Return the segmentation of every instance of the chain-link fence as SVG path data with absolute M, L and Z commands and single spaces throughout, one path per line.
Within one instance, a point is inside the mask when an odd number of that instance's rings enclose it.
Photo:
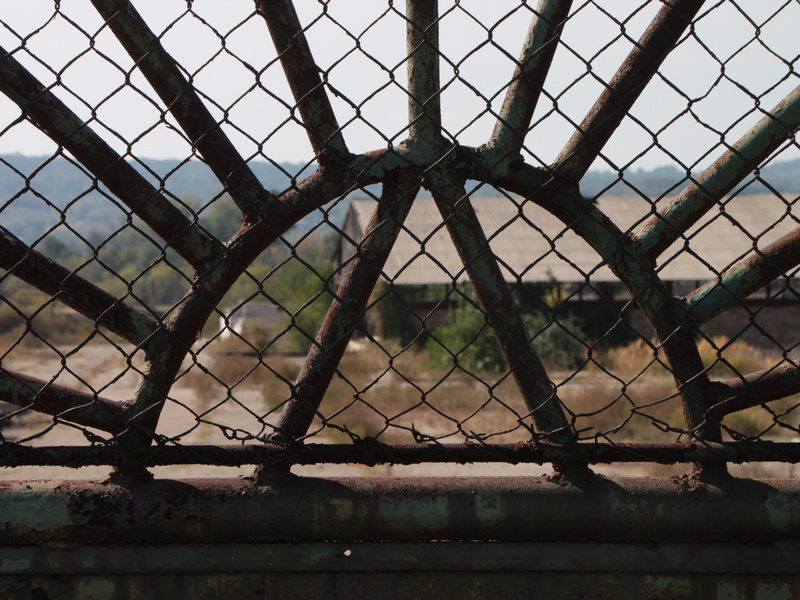
M 354 3 L 269 1 L 160 3 L 157 9 L 120 0 L 93 0 L 0 8 L 0 116 L 0 267 L 0 455 L 4 464 L 100 465 L 484 462 L 579 464 L 634 461 L 659 463 L 796 462 L 798 426 L 800 300 L 793 277 L 800 260 L 795 204 L 800 186 L 800 155 L 793 135 L 800 122 L 796 71 L 798 2 L 573 2 L 567 1 Z

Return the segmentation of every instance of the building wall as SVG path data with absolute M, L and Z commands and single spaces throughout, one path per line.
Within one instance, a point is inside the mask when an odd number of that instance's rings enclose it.
M 732 339 L 742 340 L 760 349 L 767 351 L 780 352 L 793 349 L 800 341 L 800 302 L 782 301 L 766 304 L 756 301 L 732 308 L 703 326 L 701 330 L 704 335 L 710 338 L 722 336 Z M 632 328 L 648 339 L 653 338 L 652 329 L 639 308 L 629 308 L 626 312 L 626 319 Z

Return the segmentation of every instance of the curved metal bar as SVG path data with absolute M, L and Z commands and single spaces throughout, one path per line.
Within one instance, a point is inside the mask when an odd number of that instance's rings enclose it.
M 793 363 L 785 363 L 774 367 L 746 375 L 743 380 L 739 379 L 713 383 L 711 389 L 713 405 L 712 409 L 719 417 L 784 398 L 800 392 L 800 366 Z
M 312 147 L 321 164 L 332 158 L 344 162 L 349 162 L 349 152 L 320 75 L 293 4 L 290 0 L 258 0 L 256 4 L 258 12 L 262 15 L 266 22 L 286 77 L 291 89 Z
M 576 183 L 583 177 L 653 76 L 681 36 L 703 4 L 705 0 L 672 0 L 664 5 L 619 69 L 555 161 L 553 167 L 558 174 L 571 182 Z
M 702 325 L 732 307 L 738 304 L 745 298 L 800 264 L 800 227 L 764 248 L 755 250 L 749 257 L 724 271 L 717 279 L 710 281 L 687 296 L 686 303 L 689 317 L 696 326 Z
M 246 222 L 252 222 L 271 194 L 267 192 L 203 103 L 190 83 L 186 80 L 174 59 L 170 56 L 130 2 L 125 0 L 92 0 L 93 4 L 173 116 L 242 212 Z
M 298 220 L 331 200 L 348 192 L 359 182 L 348 172 L 336 173 L 329 169 L 324 172 L 319 171 L 268 204 L 267 209 L 275 218 L 263 217 L 254 224 L 242 227 L 229 243 L 226 258 L 207 270 L 197 275 L 193 288 L 184 296 L 167 325 L 167 332 L 150 346 L 159 350 L 146 356 L 146 368 L 129 412 L 136 420 L 131 433 L 142 443 L 149 442 L 150 437 L 141 437 L 143 433 L 148 436 L 155 430 L 169 390 L 187 353 L 215 308 L 246 268 L 271 244 Z M 368 160 L 369 166 L 382 159 L 377 157 Z M 367 179 L 363 184 L 375 182 Z
M 84 281 L 9 236 L 0 237 L 0 267 L 10 262 L 13 274 L 58 299 L 82 308 L 85 315 L 104 325 L 102 318 L 135 341 L 148 340 L 145 370 L 134 400 L 121 405 L 30 378 L 31 408 L 96 427 L 92 419 L 118 432 L 115 409 L 125 409 L 124 435 L 149 443 L 175 375 L 200 330 L 222 298 L 257 255 L 304 215 L 365 182 L 383 181 L 385 193 L 334 300 L 295 387 L 295 396 L 281 415 L 277 441 L 305 436 L 419 187 L 396 169 L 405 161 L 429 169 L 426 176 L 440 211 L 541 436 L 578 452 L 580 448 L 559 404 L 554 387 L 527 339 L 520 314 L 459 179 L 475 157 L 481 181 L 519 193 L 544 207 L 592 245 L 641 306 L 664 348 L 683 400 L 687 425 L 716 455 L 687 451 L 691 461 L 733 460 L 722 440 L 718 420 L 723 416 L 800 390 L 800 369 L 792 363 L 750 375 L 743 382 L 709 382 L 690 329 L 732 305 L 732 298 L 745 296 L 800 263 L 800 229 L 724 272 L 720 279 L 694 292 L 685 304 L 668 292 L 655 267 L 655 258 L 722 196 L 784 142 L 800 124 L 800 88 L 795 90 L 659 216 L 653 218 L 635 238 L 625 234 L 579 194 L 577 184 L 702 4 L 697 0 L 673 0 L 663 8 L 557 160 L 554 173 L 518 165 L 498 170 L 485 159 L 492 148 L 504 155 L 519 151 L 556 43 L 558 19 L 534 19 L 519 68 L 488 146 L 481 152 L 455 148 L 435 158 L 415 147 L 356 157 L 350 156 L 291 1 L 258 0 L 257 7 L 266 20 L 320 165 L 320 171 L 279 198 L 266 193 L 152 33 L 128 4 L 112 0 L 92 0 L 136 61 L 193 141 L 219 159 L 212 168 L 223 183 L 235 189 L 246 221 L 226 248 L 187 219 L 104 143 L 8 54 L 0 62 L 0 86 L 40 128 L 58 141 L 172 245 L 193 257 L 197 279 L 164 328 L 153 320 L 127 324 L 140 316 L 116 298 L 99 295 Z M 408 0 L 410 141 L 441 143 L 436 2 Z M 0 399 L 21 394 L 24 385 L 8 386 L 17 375 L 0 370 Z M 541 0 L 539 9 L 568 13 L 570 1 Z M 49 394 L 60 404 L 35 406 Z M 94 413 L 108 409 L 114 413 L 105 421 Z
M 12 275 L 70 307 L 85 317 L 119 335 L 131 343 L 138 345 L 143 343 L 161 326 L 155 319 L 129 306 L 119 299 L 24 244 L 23 242 L 7 232 L 0 230 L 0 266 Z
M 517 156 L 521 150 L 556 49 L 562 28 L 572 6 L 572 0 L 540 0 L 531 23 L 510 85 L 507 92 L 491 138 L 482 153 L 488 163 L 501 163 Z M 499 168 L 500 164 L 494 164 L 493 168 Z
M 0 401 L 54 416 L 59 419 L 94 428 L 114 434 L 119 434 L 129 427 L 125 411 L 128 403 L 121 403 L 45 381 L 20 373 L 0 368 Z
M 709 379 L 687 323 L 686 308 L 680 301 L 672 296 L 656 273 L 654 262 L 642 253 L 638 244 L 622 232 L 602 211 L 582 197 L 576 187 L 551 177 L 546 172 L 527 165 L 519 165 L 507 177 L 495 177 L 489 172 L 485 174 L 487 182 L 524 196 L 549 211 L 593 247 L 603 260 L 626 287 L 644 313 L 661 343 L 682 398 L 687 425 L 700 440 L 721 441 L 721 431 L 717 423 L 710 421 L 708 397 Z
M 192 266 L 201 269 L 216 261 L 226 250 L 221 243 L 204 232 L 169 201 L 50 91 L 46 88 L 9 54 L 0 47 L 0 90 L 20 107 L 22 111 L 40 129 L 58 144 L 75 156 L 98 180 L 104 184 Z
M 364 236 L 341 282 L 314 343 L 298 376 L 290 399 L 284 407 L 276 427 L 276 438 L 288 441 L 302 437 L 306 434 L 318 410 L 353 333 L 358 327 L 377 281 L 406 219 L 420 186 L 418 176 L 406 173 L 394 173 L 385 182 L 380 201 L 365 231 Z
M 800 128 L 800 85 L 768 113 L 713 164 L 709 167 L 659 214 L 651 218 L 635 236 L 648 256 L 655 258 L 661 254 L 699 219 L 714 206 L 717 201 L 730 191 L 765 160 Z
M 426 175 L 432 194 L 490 325 L 539 433 L 546 439 L 565 444 L 573 443 L 577 436 L 568 422 L 560 405 L 556 390 L 539 358 L 529 341 L 521 315 L 471 204 L 465 194 L 463 187 L 453 182 L 450 177 L 437 170 Z

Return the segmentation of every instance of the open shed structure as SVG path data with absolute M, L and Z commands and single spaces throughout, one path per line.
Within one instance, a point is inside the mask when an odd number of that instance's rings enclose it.
M 478 196 L 470 200 L 494 256 L 498 258 L 504 279 L 509 283 L 559 282 L 577 285 L 620 281 L 587 241 L 543 207 L 518 196 L 503 195 L 490 197 Z M 788 199 L 774 194 L 751 194 L 741 193 L 722 199 L 718 210 L 705 214 L 657 259 L 655 269 L 660 279 L 668 285 L 690 291 L 701 283 L 719 276 L 726 268 L 742 259 L 755 248 L 762 249 L 794 230 L 800 222 L 794 212 L 794 197 L 790 194 Z M 397 285 L 449 285 L 469 282 L 468 273 L 432 198 L 418 198 L 411 208 L 383 270 L 383 277 Z M 598 197 L 592 204 L 624 232 L 632 232 L 676 199 L 673 195 L 655 199 L 639 196 L 609 196 Z M 339 239 L 338 262 L 342 266 L 352 259 L 378 203 L 374 198 L 356 198 L 350 202 Z
M 650 339 L 651 329 L 644 315 L 633 302 L 627 289 L 587 241 L 543 207 L 516 195 L 478 196 L 470 200 L 505 280 L 512 289 L 527 284 L 564 287 L 558 301 L 592 303 L 585 311 L 591 315 L 600 310 L 616 312 L 637 335 Z M 714 279 L 755 249 L 761 250 L 792 232 L 798 225 L 793 194 L 786 198 L 775 194 L 736 193 L 720 201 L 718 210 L 706 213 L 657 259 L 654 271 L 672 293 L 685 294 Z M 425 321 L 425 329 L 432 330 L 445 323 L 454 303 L 443 300 L 454 285 L 463 286 L 469 283 L 468 273 L 432 198 L 419 198 L 412 206 L 381 273 L 381 280 L 397 289 L 406 286 L 429 286 L 431 291 L 406 301 L 408 319 Z M 800 337 L 800 313 L 793 271 L 750 295 L 732 310 L 703 325 L 707 337 L 737 338 L 767 351 L 791 348 Z M 642 196 L 607 195 L 590 202 L 624 232 L 632 232 L 675 200 L 674 195 L 655 199 Z M 357 252 L 357 245 L 366 231 L 378 202 L 371 198 L 356 198 L 350 202 L 338 240 L 337 263 L 341 274 Z M 375 320 L 368 317 L 361 324 L 372 334 L 380 334 Z M 748 320 L 754 326 L 742 328 Z
M 800 461 L 800 366 L 794 357 L 799 340 L 786 325 L 765 323 L 763 308 L 779 295 L 791 295 L 800 254 L 792 191 L 766 181 L 761 166 L 799 156 L 798 3 L 679 0 L 573 2 L 569 0 L 350 2 L 272 0 L 205 2 L 93 0 L 82 2 L 0 3 L 0 148 L 39 139 L 48 154 L 31 170 L 1 158 L 12 177 L 0 202 L 0 465 L 8 468 L 0 487 L 0 597 L 30 600 L 73 598 L 559 598 L 800 598 L 800 486 L 794 465 Z M 551 310 L 539 335 L 531 335 L 514 284 L 549 275 L 591 288 L 616 278 L 650 330 L 622 354 L 611 354 Z M 429 349 L 367 336 L 356 353 L 351 343 L 370 307 L 399 297 L 396 286 L 435 278 L 468 287 L 473 314 Z M 686 178 L 650 198 L 583 197 L 580 185 L 594 165 L 610 166 L 621 176 L 652 157 L 679 165 Z M 285 318 L 264 340 L 221 340 L 215 324 L 230 297 L 279 305 Z M 194 160 L 206 165 L 220 184 L 200 199 L 173 191 L 180 169 Z M 47 166 L 58 156 L 72 164 L 83 187 L 64 203 L 48 196 Z M 562 370 L 548 362 L 547 330 L 579 347 L 581 359 Z M 379 189 L 367 221 L 356 202 L 345 230 L 335 228 L 332 212 L 347 198 Z M 333 266 L 331 245 L 301 243 L 330 228 L 356 249 Z M 142 156 L 175 143 L 182 154 L 175 166 L 159 173 Z M 704 329 L 723 313 L 739 319 L 739 333 L 724 340 L 709 339 Z M 97 230 L 79 207 L 91 197 L 117 216 Z M 301 137 L 310 160 L 289 172 L 279 154 Z M 285 190 L 270 189 L 254 172 L 260 160 L 283 173 Z M 770 351 L 746 354 L 738 343 L 751 329 L 770 341 Z M 21 214 L 57 216 L 36 230 L 36 217 L 9 225 L 12 206 Z M 741 193 L 755 177 L 771 194 L 753 199 Z M 473 182 L 499 190 L 495 200 L 469 194 Z M 217 207 L 236 215 L 234 227 L 221 227 Z M 181 293 L 153 301 L 169 280 Z M 288 337 L 302 354 L 276 352 Z M 700 279 L 688 292 L 669 282 Z M 481 359 L 499 350 L 493 369 Z

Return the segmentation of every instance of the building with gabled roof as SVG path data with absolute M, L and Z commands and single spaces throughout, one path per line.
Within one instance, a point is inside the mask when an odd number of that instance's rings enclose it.
M 549 281 L 568 283 L 617 281 L 616 277 L 589 245 L 542 207 L 507 196 L 471 198 L 472 204 L 508 281 L 534 282 Z M 756 246 L 763 247 L 799 226 L 800 220 L 791 214 L 791 205 L 774 194 L 730 196 L 719 208 L 708 213 L 658 259 L 659 275 L 666 282 L 702 282 L 715 278 L 719 272 L 742 259 Z M 385 276 L 397 285 L 449 284 L 467 281 L 467 276 L 433 199 L 419 197 L 414 204 L 384 269 Z M 646 199 L 636 196 L 605 196 L 596 201 L 598 208 L 623 231 L 635 229 L 673 198 L 666 198 L 654 205 Z M 376 200 L 363 198 L 352 200 L 345 219 L 339 252 L 340 264 L 352 256 L 356 248 L 347 240 L 360 240 L 376 206 Z
M 566 296 L 569 300 L 598 300 L 597 285 L 618 282 L 617 278 L 588 244 L 547 211 L 533 203 L 507 196 L 470 198 L 471 202 L 502 270 L 510 283 L 562 285 L 572 289 Z M 659 276 L 674 292 L 688 293 L 746 257 L 756 247 L 761 249 L 798 227 L 800 220 L 792 214 L 793 203 L 773 194 L 733 195 L 703 217 L 657 259 Z M 419 197 L 413 205 L 398 239 L 383 269 L 385 279 L 395 286 L 441 286 L 452 289 L 453 283 L 468 283 L 467 274 L 432 199 Z M 800 308 L 795 294 L 778 292 L 787 289 L 788 281 L 780 281 L 753 295 L 739 310 L 734 309 L 703 327 L 705 334 L 742 337 L 752 344 L 774 346 L 774 338 L 765 339 L 763 330 L 755 324 L 762 320 L 789 319 L 776 329 L 785 334 L 779 344 L 791 348 L 800 337 Z M 596 200 L 597 207 L 623 231 L 635 231 L 674 198 L 668 197 L 655 203 L 640 196 L 605 196 Z M 340 266 L 351 258 L 376 207 L 375 199 L 356 199 L 351 202 L 342 229 L 338 252 Z M 632 328 L 648 338 L 653 334 L 640 312 L 628 302 L 627 293 L 621 283 L 609 297 L 609 286 L 605 284 L 603 302 L 620 301 L 616 314 L 618 319 L 626 303 L 625 319 Z M 428 330 L 443 322 L 444 315 L 428 311 L 429 307 L 421 307 L 416 313 L 424 317 Z M 439 312 L 449 305 L 444 302 L 436 305 Z M 776 331 L 774 324 L 767 331 Z

